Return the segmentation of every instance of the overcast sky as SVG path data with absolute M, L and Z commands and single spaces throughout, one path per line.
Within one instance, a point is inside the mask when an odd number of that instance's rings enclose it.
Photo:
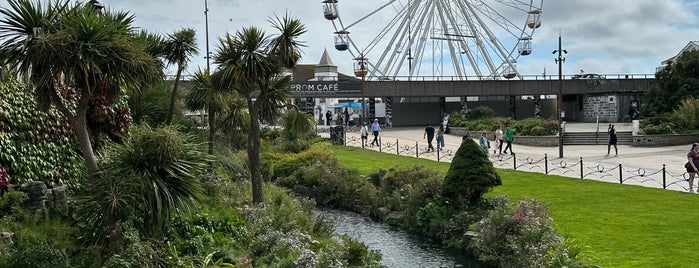
M 617 74 L 652 74 L 660 62 L 673 56 L 690 41 L 699 39 L 699 0 L 549 0 L 544 2 L 542 18 L 543 24 L 533 35 L 533 54 L 519 59 L 518 66 L 521 74 L 541 75 L 545 68 L 548 74 L 558 73 L 552 51 L 557 49 L 558 35 L 562 34 L 563 48 L 568 51 L 563 68 L 563 74 L 578 73 L 581 68 L 588 73 Z M 321 0 L 265 0 L 251 1 L 229 0 L 208 0 L 208 6 L 210 51 L 215 51 L 218 38 L 228 32 L 232 33 L 246 26 L 258 26 L 268 29 L 269 34 L 274 33 L 266 19 L 276 14 L 282 16 L 287 12 L 300 19 L 308 28 L 307 34 L 302 38 L 306 43 L 301 64 L 314 64 L 318 62 L 325 48 L 342 73 L 352 74 L 352 57 L 346 52 L 339 52 L 334 49 L 332 24 L 323 18 Z M 135 15 L 137 26 L 156 32 L 167 34 L 186 27 L 196 29 L 201 53 L 190 65 L 189 72 L 206 66 L 204 56 L 206 48 L 205 31 L 204 0 L 99 0 L 111 10 L 127 10 Z M 365 15 L 372 5 L 379 5 L 386 0 L 338 0 L 341 7 L 340 12 L 345 21 L 353 21 Z M 353 30 L 368 35 L 379 31 L 369 24 Z M 7 3 L 2 0 L 0 6 L 7 7 Z M 378 14 L 385 17 L 390 18 L 392 14 Z M 485 3 L 497 2 L 493 0 Z

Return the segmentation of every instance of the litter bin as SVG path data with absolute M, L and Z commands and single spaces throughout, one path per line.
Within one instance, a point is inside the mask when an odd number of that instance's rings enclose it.
M 335 144 L 341 145 L 344 144 L 344 127 L 342 126 L 335 126 L 330 128 L 330 137 L 331 141 Z

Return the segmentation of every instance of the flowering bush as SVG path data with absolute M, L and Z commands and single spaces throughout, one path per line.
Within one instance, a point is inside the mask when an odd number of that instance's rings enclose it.
M 502 267 L 577 267 L 584 266 L 575 259 L 580 255 L 578 250 L 575 254 L 569 254 L 571 251 L 562 238 L 554 230 L 553 221 L 548 214 L 548 210 L 544 204 L 536 200 L 522 201 L 510 207 L 506 196 L 499 196 L 493 200 L 494 206 L 491 212 L 475 226 L 475 230 L 478 234 L 472 242 L 472 246 L 477 252 L 481 260 L 492 262 Z

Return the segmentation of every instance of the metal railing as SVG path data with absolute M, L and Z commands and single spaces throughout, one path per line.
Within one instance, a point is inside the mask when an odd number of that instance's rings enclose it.
M 569 160 L 557 158 L 551 159 L 546 153 L 540 159 L 535 156 L 528 156 L 524 159 L 518 158 L 517 154 L 489 154 L 489 158 L 495 167 L 523 171 L 542 173 L 548 175 L 556 175 L 573 178 L 599 181 L 622 184 L 681 191 L 688 191 L 688 173 L 675 173 L 668 170 L 665 164 L 655 168 L 645 168 L 627 167 L 620 164 L 603 164 L 585 160 L 581 157 L 573 163 Z M 380 152 L 419 158 L 429 159 L 441 162 L 452 162 L 456 151 L 446 149 L 428 150 L 428 144 L 424 141 L 409 141 L 379 136 L 379 146 L 373 146 L 367 145 L 374 139 L 370 132 L 366 144 L 362 144 L 361 138 L 354 135 L 348 137 L 347 132 L 342 130 L 342 135 L 336 143 L 347 146 L 359 147 Z M 321 134 L 330 130 L 325 128 L 316 128 L 316 133 Z

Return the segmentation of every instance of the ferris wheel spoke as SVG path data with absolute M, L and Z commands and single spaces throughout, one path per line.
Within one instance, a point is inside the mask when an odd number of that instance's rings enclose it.
M 452 41 L 456 41 L 464 37 L 459 36 L 460 32 L 457 26 L 453 29 L 449 29 L 449 25 L 460 25 L 455 19 L 452 14 L 445 9 L 451 8 L 444 1 L 440 1 L 439 5 L 437 7 L 440 13 L 448 15 L 446 16 L 440 16 L 441 27 L 446 38 L 446 42 L 449 49 L 450 58 L 453 66 L 458 76 L 462 76 L 461 68 L 459 66 L 459 62 L 456 57 L 456 53 L 454 45 Z M 451 36 L 455 39 L 450 39 Z M 438 65 L 439 68 L 443 65 Z
M 473 73 L 481 78 L 491 79 L 510 78 L 520 75 L 516 68 L 518 57 L 531 54 L 531 41 L 535 30 L 541 26 L 540 20 L 542 0 L 381 0 L 362 15 L 354 17 L 345 12 L 331 19 L 337 35 L 336 39 L 346 38 L 345 45 L 335 46 L 340 50 L 346 49 L 355 59 L 362 57 L 371 68 L 368 73 L 381 79 L 388 77 L 426 75 L 430 73 L 434 76 L 446 74 L 464 77 Z M 324 0 L 326 13 L 333 4 L 337 9 L 339 1 L 348 4 L 348 0 Z M 352 28 L 353 34 L 349 33 Z
M 506 64 L 505 63 L 511 67 L 509 68 L 513 68 L 512 64 L 512 60 L 510 56 L 508 56 L 512 54 L 512 50 L 508 53 L 502 44 L 490 29 L 480 15 L 477 14 L 473 6 L 467 4 L 473 14 L 475 19 L 477 20 L 481 27 L 483 31 L 488 37 L 489 45 L 491 45 L 495 54 L 503 60 L 503 64 L 499 66 Z M 504 73 L 504 70 L 499 67 L 492 73 L 496 76 L 501 73 Z
M 363 21 L 372 16 L 383 9 L 389 6 L 397 0 L 390 0 L 385 4 L 373 11 L 369 13 L 363 17 L 347 26 L 348 27 L 344 27 L 345 29 L 349 29 L 359 23 Z
M 470 28 L 470 30 L 474 37 L 474 44 L 476 47 L 476 51 L 482 56 L 473 58 L 479 58 L 484 61 L 485 67 L 487 67 L 491 74 L 495 74 L 496 70 L 495 64 L 493 63 L 491 59 L 489 50 L 484 46 L 485 40 L 483 40 L 484 36 L 479 30 L 478 26 L 482 26 L 478 20 L 477 15 L 473 12 L 473 8 L 468 2 L 464 1 L 465 2 L 459 2 L 459 8 L 466 19 L 467 20 L 467 24 Z M 472 54 L 475 52 L 471 49 L 465 52 Z M 480 73 L 477 75 L 481 76 L 484 74 Z
M 390 25 L 396 27 L 396 29 L 388 42 L 385 46 L 383 52 L 377 61 L 377 65 L 384 66 L 382 72 L 388 75 L 391 75 L 395 72 L 391 69 L 394 67 L 391 63 L 394 62 L 395 58 L 400 51 L 405 48 L 400 45 L 404 44 L 404 40 L 410 37 L 405 37 L 410 33 L 405 31 L 409 27 L 410 20 L 410 16 L 398 16 L 395 18 L 402 18 L 398 21 L 400 22 L 396 21 Z M 410 12 L 407 5 L 399 11 L 401 15 L 405 13 Z M 387 64 L 383 64 L 386 60 Z M 389 58 L 387 59 L 387 55 Z
M 479 1 L 476 10 L 481 14 L 481 17 L 486 17 L 495 24 L 515 38 L 520 38 L 522 34 L 526 29 L 526 24 L 523 23 L 517 24 L 513 22 L 505 16 L 503 15 L 501 11 L 496 10 L 491 6 L 487 4 L 482 1 Z

